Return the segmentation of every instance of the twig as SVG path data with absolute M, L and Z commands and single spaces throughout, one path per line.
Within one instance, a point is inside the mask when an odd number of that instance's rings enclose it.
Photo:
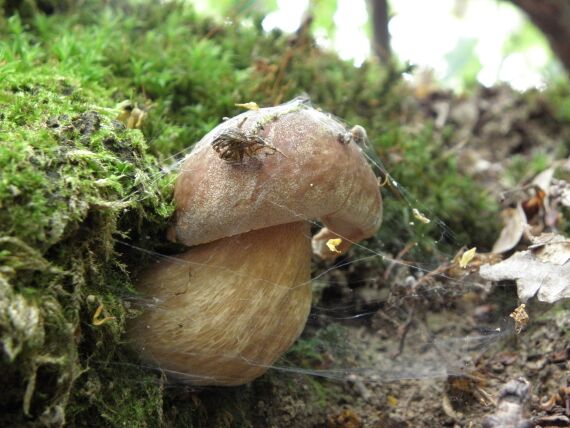
M 426 274 L 417 280 L 411 288 L 411 290 L 415 292 L 418 287 L 424 282 L 431 278 L 440 274 L 442 274 L 452 265 L 449 263 L 444 263 L 441 265 L 436 269 Z
M 405 246 L 397 255 L 391 262 L 389 266 L 384 273 L 383 278 L 384 280 L 388 280 L 392 271 L 406 253 L 410 251 L 416 244 L 415 240 L 410 242 L 405 245 Z
M 405 343 L 406 338 L 414 318 L 415 310 L 415 305 L 413 305 L 409 311 L 408 316 L 406 320 L 403 324 L 398 327 L 399 344 L 398 351 L 390 355 L 392 359 L 395 359 L 401 355 L 403 351 Z

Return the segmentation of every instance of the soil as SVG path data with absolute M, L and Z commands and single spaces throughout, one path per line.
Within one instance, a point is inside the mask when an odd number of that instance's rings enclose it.
M 570 370 L 570 312 L 567 304 L 560 304 L 546 309 L 539 305 L 526 306 L 530 319 L 529 326 L 517 335 L 505 307 L 516 303 L 515 287 L 509 284 L 497 292 L 465 295 L 456 299 L 446 308 L 421 307 L 418 297 L 413 316 L 401 318 L 396 314 L 409 313 L 410 301 L 402 300 L 400 306 L 393 306 L 385 313 L 379 312 L 363 323 L 345 325 L 347 341 L 336 348 L 345 352 L 350 349 L 352 369 L 341 356 L 338 366 L 342 368 L 344 380 L 313 378 L 309 375 L 274 372 L 272 376 L 284 377 L 297 385 L 293 394 L 287 386 L 273 385 L 267 396 L 254 405 L 254 426 L 291 427 L 399 427 L 482 427 L 485 419 L 498 413 L 497 403 L 502 388 L 510 381 L 523 378 L 530 382 L 530 397 L 520 407 L 523 413 L 523 421 L 531 421 L 533 426 L 569 426 L 566 398 L 558 396 L 560 390 L 568 385 Z M 314 381 L 327 391 L 326 405 L 315 406 Z M 335 356 L 331 355 L 325 370 L 335 374 Z M 408 320 L 410 325 L 405 339 L 401 342 L 402 328 Z M 499 424 L 488 427 L 522 427 L 526 425 Z M 544 406 L 551 399 L 552 406 Z M 403 350 L 398 354 L 402 342 Z
M 442 261 L 441 266 L 432 268 L 436 275 L 422 273 L 416 268 L 397 264 L 386 270 L 353 262 L 347 270 L 337 269 L 324 274 L 325 287 L 304 337 L 311 338 L 326 326 L 341 319 L 344 341 L 320 352 L 326 356 L 316 364 L 305 365 L 318 372 L 290 374 L 275 370 L 270 376 L 288 380 L 281 384 L 273 382 L 269 394 L 253 406 L 254 426 L 291 427 L 395 427 L 525 427 L 570 426 L 570 314 L 568 302 L 549 306 L 530 301 L 526 307 L 530 322 L 518 326 L 509 315 L 519 305 L 514 282 L 491 283 L 480 278 L 475 270 L 468 274 L 454 275 L 458 272 Z M 508 187 L 507 172 L 515 156 L 530 161 L 538 152 L 555 154 L 560 135 L 565 132 L 548 119 L 551 114 L 540 101 L 524 103 L 507 87 L 481 91 L 470 98 L 458 98 L 448 93 L 434 93 L 423 99 L 422 115 L 434 118 L 441 129 L 448 123 L 455 128 L 449 150 L 459 152 L 459 168 L 480 181 L 495 197 Z M 529 393 L 512 394 L 512 381 L 525 388 L 528 381 Z M 316 402 L 314 395 L 319 390 L 327 391 L 324 398 Z M 518 179 L 529 180 L 533 172 L 528 171 Z M 356 270 L 361 282 L 350 283 Z M 264 384 L 264 379 L 253 384 L 255 389 Z M 297 388 L 289 389 L 287 382 L 294 382 Z

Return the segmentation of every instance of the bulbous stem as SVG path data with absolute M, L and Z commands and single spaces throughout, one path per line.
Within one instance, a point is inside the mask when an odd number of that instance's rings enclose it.
M 129 325 L 129 336 L 145 359 L 151 360 L 170 374 L 198 385 L 237 385 L 249 382 L 264 373 L 291 345 L 303 330 L 311 305 L 310 272 L 311 249 L 309 224 L 303 221 L 257 230 L 198 246 L 173 259 L 164 260 L 150 267 L 140 278 L 138 287 L 148 305 L 144 313 Z

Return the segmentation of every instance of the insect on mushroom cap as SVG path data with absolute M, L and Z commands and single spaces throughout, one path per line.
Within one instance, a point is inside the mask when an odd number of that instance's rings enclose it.
M 177 208 L 174 223 L 169 232 L 169 239 L 192 246 L 267 227 L 304 220 L 321 219 L 326 227 L 313 241 L 313 247 L 322 257 L 327 255 L 325 241 L 338 236 L 344 238 L 340 250 L 345 250 L 350 244 L 373 235 L 380 225 L 382 212 L 381 197 L 376 178 L 358 145 L 353 142 L 340 144 L 337 136 L 348 132 L 340 122 L 300 101 L 295 100 L 280 106 L 245 112 L 220 124 L 201 140 L 183 162 L 174 193 Z M 240 140 L 242 145 L 235 150 L 244 150 L 241 156 L 226 152 L 232 148 L 232 138 Z M 220 141 L 224 143 L 225 157 L 221 156 Z

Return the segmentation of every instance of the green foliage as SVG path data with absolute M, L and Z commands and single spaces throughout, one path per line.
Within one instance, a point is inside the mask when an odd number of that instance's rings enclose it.
M 460 38 L 454 49 L 445 56 L 448 65 L 446 75 L 443 80 L 451 83 L 453 87 L 462 88 L 473 88 L 477 83 L 477 77 L 482 68 L 476 50 L 477 44 L 477 40 L 473 38 Z
M 110 388 L 104 369 L 88 368 L 87 358 L 96 360 L 112 356 L 125 325 L 126 312 L 121 296 L 130 290 L 131 283 L 116 247 L 115 238 L 137 240 L 142 234 L 152 236 L 160 231 L 172 211 L 169 186 L 155 159 L 147 154 L 146 143 L 140 131 L 128 130 L 117 121 L 110 90 L 95 83 L 106 73 L 99 54 L 105 44 L 102 33 L 88 35 L 79 43 L 64 34 L 48 48 L 15 16 L 8 19 L 0 45 L 0 61 L 9 65 L 1 68 L 0 103 L 2 114 L 0 125 L 0 304 L 0 336 L 4 351 L 0 366 L 14 388 L 0 400 L 1 424 L 22 425 L 28 418 L 58 425 L 66 416 L 65 407 L 80 409 L 80 397 L 88 393 L 80 384 L 100 383 L 101 397 L 129 397 L 126 408 L 134 411 L 125 420 L 149 420 L 147 415 L 129 404 L 161 394 L 155 388 L 135 388 L 128 376 L 116 378 L 118 385 L 127 380 L 129 388 L 118 394 L 103 393 Z M 94 326 L 90 319 L 100 304 L 116 318 L 104 325 Z M 37 17 L 39 25 L 48 26 L 46 17 Z M 73 420 L 74 414 L 67 414 L 67 420 Z M 119 408 L 106 402 L 110 408 Z
M 290 349 L 283 358 L 283 364 L 293 367 L 308 368 L 321 368 L 329 365 L 333 360 L 341 366 L 345 366 L 344 364 L 349 356 L 349 349 L 347 331 L 341 326 L 336 324 L 332 324 L 319 329 L 313 334 L 300 338 Z
M 338 0 L 311 0 L 310 6 L 311 13 L 314 18 L 313 28 L 317 30 L 322 29 L 326 31 L 328 38 L 332 40 L 334 37 L 335 28 L 334 21 L 334 15 L 336 12 L 338 4 Z
M 207 13 L 221 18 L 242 19 L 252 16 L 260 15 L 264 15 L 277 8 L 276 0 L 217 0 L 215 1 L 205 1 L 202 5 Z
M 551 86 L 549 88 L 546 95 L 552 106 L 552 112 L 559 121 L 566 124 L 570 124 L 570 84 L 567 79 L 563 79 L 556 82 Z M 570 151 L 570 141 L 566 140 L 566 146 L 569 153 Z
M 538 48 L 546 52 L 550 52 L 550 48 L 544 34 L 529 20 L 525 20 L 521 26 L 519 27 L 517 31 L 512 32 L 502 48 L 504 55 L 507 56 L 512 53 Z
M 334 370 L 336 366 L 340 369 L 346 368 L 350 363 L 351 348 L 349 344 L 348 331 L 338 324 L 330 324 L 315 331 L 311 331 L 306 333 L 299 339 L 295 343 L 280 361 L 276 365 L 283 365 L 287 367 L 314 370 Z M 322 378 L 314 378 L 307 375 L 306 380 L 314 399 L 321 408 L 325 408 L 327 404 L 327 399 L 330 392 L 329 387 Z
M 463 245 L 488 248 L 495 238 L 499 226 L 496 214 L 498 210 L 497 204 L 489 194 L 458 170 L 455 157 L 447 151 L 444 138 L 436 134 L 431 125 L 427 124 L 422 129 L 412 132 L 403 128 L 394 127 L 383 130 L 371 131 L 379 159 L 384 160 L 387 170 L 397 183 L 388 182 L 385 187 L 384 200 L 384 222 L 386 226 L 379 231 L 378 237 L 392 253 L 397 253 L 406 243 L 413 242 L 418 244 L 410 254 L 426 262 L 440 251 L 452 254 Z M 424 224 L 414 216 L 412 209 L 416 209 L 430 220 L 430 224 Z
M 516 155 L 511 158 L 506 173 L 506 177 L 509 182 L 508 186 L 515 188 L 522 185 L 527 181 L 549 167 L 551 160 L 547 154 L 543 153 L 537 153 L 529 160 L 526 156 L 520 155 Z

